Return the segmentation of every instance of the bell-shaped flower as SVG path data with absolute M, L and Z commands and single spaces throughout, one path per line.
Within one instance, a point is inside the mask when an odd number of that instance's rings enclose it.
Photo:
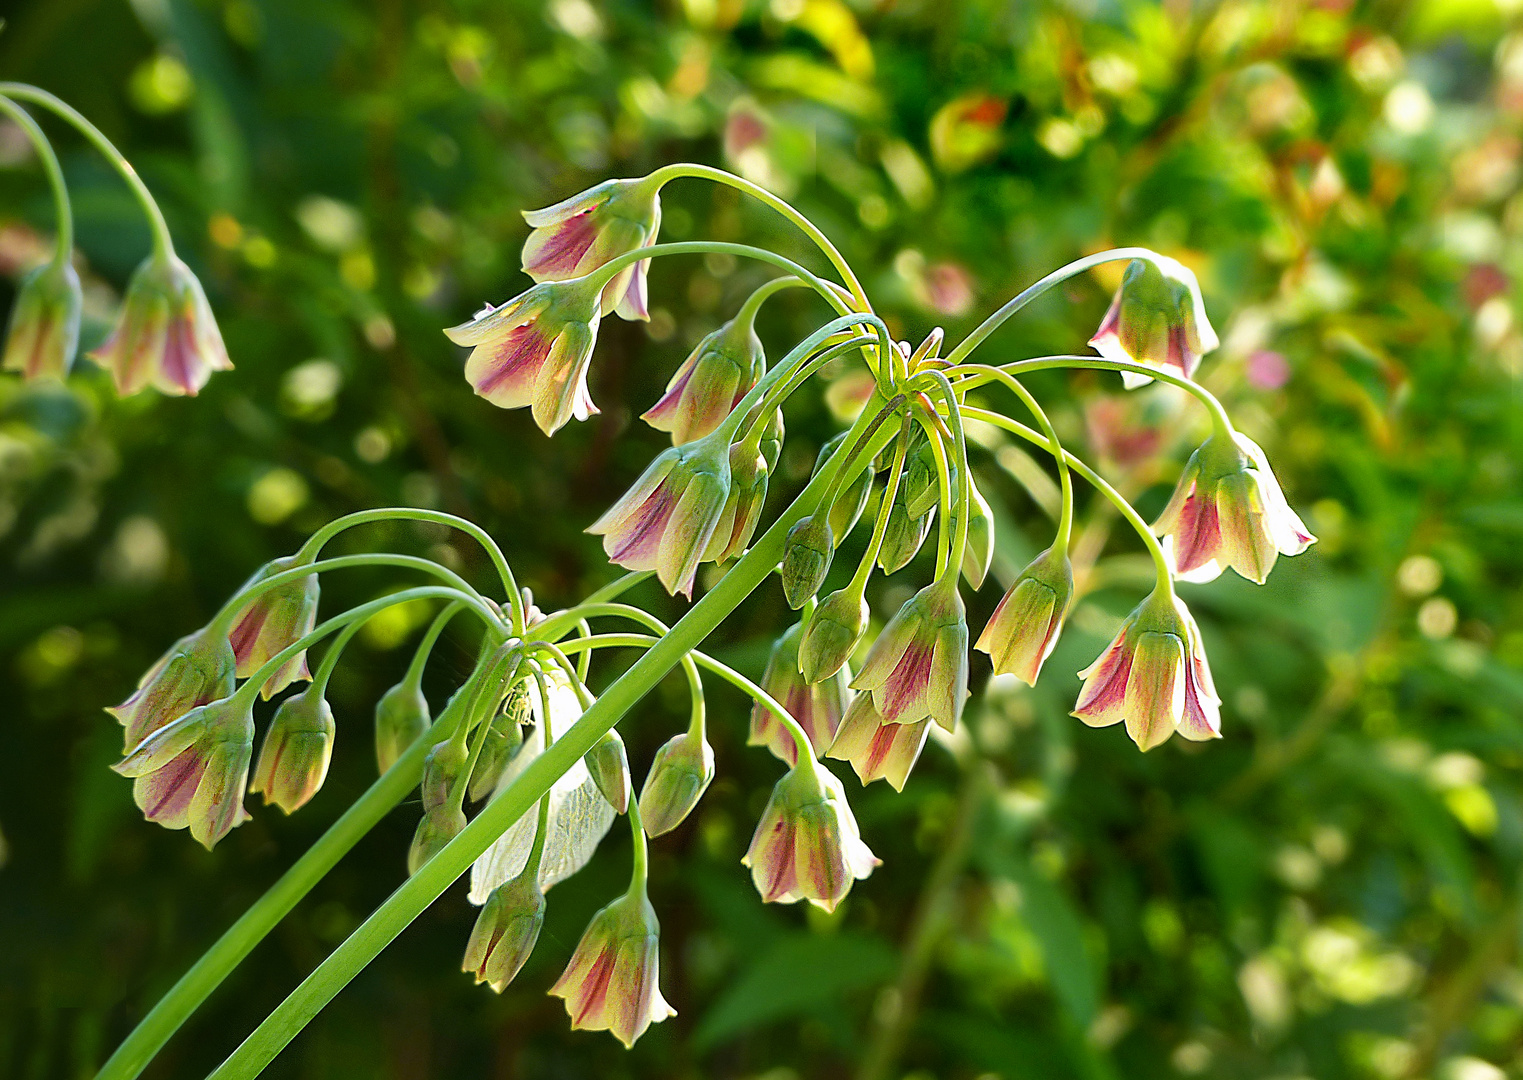
M 280 704 L 264 738 L 248 790 L 251 794 L 263 793 L 266 805 L 277 805 L 288 815 L 305 805 L 322 786 L 328 770 L 336 728 L 332 712 L 321 690 L 314 686 L 289 697 Z
M 1010 674 L 1030 685 L 1034 685 L 1042 666 L 1054 648 L 1073 599 L 1072 569 L 1067 557 L 1048 549 L 1036 557 L 1023 571 L 996 608 L 975 646 L 989 655 L 996 674 Z
M 961 566 L 962 575 L 975 590 L 981 587 L 992 563 L 995 547 L 995 527 L 991 509 L 975 485 L 971 488 L 967 536 Z
M 632 784 L 626 748 L 622 738 L 615 729 L 609 729 L 584 757 L 584 764 L 598 789 L 608 803 L 621 815 L 627 812 L 632 791 Z
M 799 762 L 777 782 L 742 863 L 751 869 L 753 882 L 765 902 L 791 903 L 803 899 L 831 912 L 847 894 L 854 880 L 865 879 L 880 862 L 863 841 L 839 779 L 808 757 Z
M 593 915 L 567 967 L 548 993 L 563 998 L 573 1029 L 607 1030 L 628 1048 L 651 1026 L 677 1014 L 661 995 L 659 984 L 659 923 L 642 887 L 626 893 Z
M 926 742 L 931 722 L 929 718 L 911 723 L 885 723 L 872 705 L 871 694 L 860 694 L 855 698 L 845 714 L 835 740 L 826 753 L 826 757 L 849 762 L 864 785 L 885 778 L 896 791 L 901 791 Z
M 429 704 L 420 687 L 405 677 L 402 681 L 388 689 L 377 702 L 374 716 L 375 750 L 379 773 L 384 773 L 428 730 L 431 720 Z
M 964 606 L 953 575 L 924 588 L 901 607 L 873 644 L 858 676 L 850 683 L 854 689 L 871 692 L 876 709 L 885 723 L 913 723 L 929 716 L 948 731 L 955 730 L 967 693 L 968 667 L 968 636 Z
M 130 750 L 152 733 L 196 708 L 230 696 L 235 688 L 236 659 L 226 637 L 210 633 L 204 628 L 177 641 L 141 679 L 137 689 L 125 702 L 106 709 L 124 726 L 124 750 Z
M 526 872 L 493 890 L 481 910 L 471 932 L 462 964 L 462 971 L 474 975 L 477 984 L 486 983 L 497 993 L 501 993 L 518 973 L 533 951 L 543 924 L 546 902 L 536 874 Z
M 738 316 L 702 339 L 672 377 L 662 398 L 641 416 L 654 428 L 671 433 L 673 445 L 678 445 L 700 438 L 715 430 L 754 386 L 765 370 L 764 349 L 750 318 Z
M 530 722 L 529 680 L 521 680 L 510 690 L 503 704 L 490 719 L 475 766 L 472 771 L 467 794 L 474 803 L 487 798 L 496 788 L 506 768 L 524 744 L 523 725 Z
M 162 258 L 152 255 L 132 274 L 118 320 L 105 342 L 89 355 L 112 373 L 120 396 L 135 394 L 150 384 L 168 395 L 196 395 L 214 371 L 232 368 L 218 327 L 200 283 L 184 262 L 172 255 Z
M 581 421 L 598 412 L 587 390 L 586 379 L 601 316 L 596 291 L 583 279 L 539 284 L 497 308 L 485 308 L 472 321 L 446 330 L 445 335 L 457 345 L 473 347 L 465 367 L 465 376 L 477 394 L 503 409 L 530 407 L 534 422 L 548 435 L 552 435 L 574 417 Z
M 658 749 L 646 777 L 639 799 L 639 809 L 644 829 L 650 837 L 660 836 L 677 827 L 695 807 L 716 774 L 713 750 L 701 734 L 690 730 L 674 736 Z
M 817 683 L 838 673 L 850 658 L 867 627 L 870 615 L 869 607 L 861 590 L 849 586 L 827 597 L 819 603 L 805 624 L 799 650 L 799 670 L 806 683 Z
M 1316 540 L 1290 507 L 1262 449 L 1246 436 L 1234 430 L 1231 441 L 1214 434 L 1191 456 L 1170 500 L 1152 529 L 1167 540 L 1165 546 L 1178 578 L 1198 583 L 1215 579 L 1228 565 L 1246 578 L 1262 585 L 1280 554 L 1298 555 Z
M 731 446 L 729 459 L 731 478 L 728 496 L 704 557 L 704 561 L 722 562 L 740 554 L 748 547 L 755 533 L 767 494 L 770 467 L 762 454 L 743 440 Z
M 1130 362 L 1167 370 L 1187 378 L 1192 377 L 1203 355 L 1214 350 L 1220 344 L 1207 316 L 1195 273 L 1174 259 L 1156 255 L 1150 258 L 1133 260 L 1127 267 L 1120 286 L 1098 330 L 1088 343 L 1105 358 L 1114 362 Z M 1150 375 L 1123 371 L 1123 384 L 1130 390 L 1153 381 Z
M 919 517 L 910 518 L 903 497 L 895 499 L 888 511 L 888 518 L 878 556 L 878 564 L 886 574 L 893 574 L 910 562 L 920 550 L 931 528 L 937 511 L 934 507 Z
M 314 629 L 319 600 L 318 574 L 309 574 L 263 592 L 250 601 L 236 617 L 228 638 L 237 661 L 237 677 L 246 679 L 256 673 L 261 666 Z M 306 651 L 302 650 L 289 659 L 267 679 L 260 694 L 266 701 L 293 683 L 311 679 L 306 659 Z M 241 592 L 277 574 L 311 562 L 299 563 L 296 555 L 271 561 L 254 574 L 242 587 Z
M 26 274 L 17 288 L 4 347 L 3 370 L 21 373 L 28 380 L 51 378 L 61 380 L 66 376 L 75 357 L 81 324 L 82 290 L 78 275 L 68 258 L 56 258 Z
M 532 231 L 522 250 L 522 270 L 537 282 L 557 281 L 586 276 L 616 257 L 656 243 L 661 217 L 659 185 L 642 178 L 608 180 L 547 208 L 522 212 Z M 642 260 L 615 275 L 601 293 L 601 314 L 616 311 L 623 319 L 649 319 L 646 282 L 650 260 Z
M 209 849 L 248 816 L 242 804 L 251 759 L 254 728 L 250 699 L 239 693 L 193 709 L 145 737 L 113 770 L 134 780 L 133 797 L 147 819 L 171 829 L 189 829 L 193 838 Z
M 813 684 L 806 682 L 799 669 L 799 653 L 802 637 L 802 625 L 795 624 L 776 640 L 759 685 L 795 719 L 807 735 L 816 755 L 823 752 L 833 741 L 843 715 L 853 696 L 849 683 L 850 671 L 844 667 L 832 676 Z M 753 705 L 747 745 L 766 747 L 781 760 L 794 764 L 797 757 L 797 745 L 787 726 L 770 710 L 759 702 Z
M 697 566 L 707 552 L 724 511 L 731 483 L 729 445 L 709 436 L 699 441 L 670 448 L 657 457 L 633 487 L 586 531 L 604 537 L 604 549 L 611 561 L 631 570 L 653 570 L 670 593 L 681 592 L 691 597 Z
M 795 523 L 786 537 L 779 573 L 785 598 L 790 607 L 796 610 L 802 608 L 816 593 L 825 579 L 832 561 L 835 545 L 827 514 L 818 512 Z
M 1201 740 L 1220 736 L 1219 704 L 1197 627 L 1181 600 L 1154 592 L 1129 616 L 1109 646 L 1093 664 L 1079 673 L 1084 683 L 1072 714 L 1091 727 L 1102 727 L 1125 721 L 1127 732 L 1144 752 L 1166 741 L 1177 730 L 1187 738 Z

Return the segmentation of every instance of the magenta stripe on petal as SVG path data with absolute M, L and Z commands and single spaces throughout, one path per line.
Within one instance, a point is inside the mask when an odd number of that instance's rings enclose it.
M 145 780 L 145 817 L 150 820 L 173 820 L 185 814 L 195 796 L 199 779 L 205 766 L 197 747 L 192 746 Z
M 573 216 L 554 226 L 548 226 L 550 231 L 545 241 L 533 255 L 531 260 L 524 268 L 527 273 L 546 272 L 558 273 L 575 271 L 583 258 L 596 240 L 598 231 L 588 210 Z
M 903 712 L 914 706 L 925 693 L 929 682 L 934 654 L 934 649 L 917 641 L 911 643 L 882 687 L 882 698 L 878 699 L 880 715 L 885 723 L 895 723 Z
M 492 352 L 494 365 L 475 387 L 483 396 L 489 396 L 508 384 L 520 380 L 531 380 L 548 355 L 553 344 L 552 339 L 537 330 L 534 322 L 513 328 Z

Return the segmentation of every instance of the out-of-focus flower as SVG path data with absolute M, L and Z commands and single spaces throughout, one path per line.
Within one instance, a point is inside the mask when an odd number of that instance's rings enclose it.
M 548 993 L 564 999 L 573 1029 L 607 1030 L 629 1048 L 650 1026 L 677 1014 L 662 996 L 659 986 L 659 923 L 642 887 L 624 894 L 594 915 L 565 970 Z
M 867 627 L 870 613 L 863 593 L 848 586 L 822 600 L 807 621 L 799 649 L 799 669 L 806 683 L 817 683 L 838 673 L 845 665 Z
M 535 423 L 547 434 L 552 434 L 574 417 L 582 421 L 598 412 L 587 390 L 586 379 L 601 316 L 598 295 L 584 279 L 539 284 L 499 307 L 483 309 L 472 321 L 446 330 L 445 335 L 457 345 L 473 347 L 465 367 L 466 378 L 478 395 L 503 408 L 530 407 Z
M 196 395 L 214 371 L 232 369 L 219 329 L 198 279 L 182 261 L 172 255 L 162 258 L 152 255 L 133 272 L 118 320 L 106 341 L 89 355 L 113 374 L 119 395 L 135 394 L 150 384 L 168 395 Z
M 543 924 L 546 902 L 536 874 L 526 872 L 493 890 L 480 912 L 471 932 L 462 964 L 462 971 L 474 975 L 477 984 L 485 983 L 500 994 L 518 973 L 533 951 Z
M 639 806 L 643 827 L 649 836 L 659 836 L 677 827 L 690 813 L 715 776 L 714 752 L 701 734 L 687 731 L 673 737 L 659 748 L 648 771 L 639 799 Z
M 849 685 L 850 671 L 845 668 L 817 683 L 808 683 L 800 673 L 799 660 L 802 626 L 795 623 L 775 642 L 760 684 L 802 727 L 817 755 L 832 743 L 842 717 L 853 696 Z M 797 745 L 785 725 L 765 706 L 756 702 L 753 706 L 747 745 L 766 746 L 780 759 L 792 764 L 797 760 Z
M 678 445 L 703 437 L 716 429 L 756 383 L 765 370 L 765 353 L 751 319 L 738 316 L 702 339 L 672 377 L 662 398 L 641 416 L 654 428 L 671 433 L 673 444 Z
M 196 708 L 230 696 L 235 686 L 236 659 L 226 637 L 208 633 L 204 628 L 177 641 L 143 677 L 136 691 L 122 704 L 107 709 L 124 727 L 125 750 L 131 750 L 150 734 Z
M 722 562 L 743 552 L 754 536 L 767 493 L 770 468 L 766 457 L 744 440 L 730 447 L 730 486 L 723 510 L 704 555 L 704 561 Z
M 319 689 L 313 686 L 281 702 L 266 733 L 248 790 L 251 794 L 262 793 L 267 805 L 278 805 L 286 814 L 291 814 L 309 801 L 322 786 L 328 770 L 336 728 L 331 709 Z
M 829 570 L 835 547 L 827 513 L 817 513 L 801 520 L 792 527 L 787 535 L 779 572 L 785 597 L 790 607 L 796 610 L 802 607 L 817 592 Z
M 901 791 L 925 744 L 931 722 L 929 718 L 911 723 L 885 723 L 872 705 L 871 694 L 857 695 L 847 710 L 833 743 L 826 753 L 826 757 L 849 762 L 864 785 L 885 778 L 897 791 Z
M 1245 362 L 1245 371 L 1247 382 L 1256 389 L 1266 391 L 1278 390 L 1288 383 L 1291 376 L 1290 365 L 1282 353 L 1268 349 L 1257 349 L 1248 355 Z
M 375 750 L 379 772 L 384 773 L 428 730 L 430 722 L 430 710 L 428 702 L 420 687 L 405 678 L 382 695 L 375 708 Z
M 968 529 L 961 567 L 963 575 L 974 589 L 980 588 L 992 563 L 995 547 L 995 528 L 991 508 L 974 484 L 970 492 Z
M 263 664 L 313 630 L 319 601 L 319 576 L 313 573 L 265 591 L 246 605 L 236 618 L 228 637 L 237 661 L 237 677 L 246 679 L 256 673 Z M 306 651 L 302 650 L 288 660 L 266 680 L 260 694 L 267 700 L 293 683 L 311 678 L 306 659 Z M 297 555 L 271 561 L 255 573 L 241 588 L 241 592 L 277 574 L 298 567 Z
M 4 348 L 3 369 L 20 373 L 28 380 L 43 378 L 63 379 L 67 374 L 77 351 L 83 301 L 81 285 L 76 271 L 68 259 L 56 257 L 27 274 L 19 284 L 10 317 Z
M 654 570 L 667 591 L 691 596 L 697 566 L 706 553 L 724 512 L 731 482 L 729 447 L 711 437 L 671 448 L 659 455 L 635 484 L 586 531 L 604 537 L 604 548 L 610 560 L 631 570 Z
M 1167 506 L 1152 527 L 1164 539 L 1177 576 L 1182 580 L 1198 582 L 1213 580 L 1229 565 L 1247 579 L 1263 584 L 1280 554 L 1298 555 L 1316 540 L 1289 506 L 1261 448 L 1246 436 L 1234 430 L 1230 441 L 1215 433 L 1191 456 Z
M 751 869 L 754 884 L 765 902 L 795 902 L 803 898 L 830 912 L 847 894 L 853 881 L 867 877 L 879 861 L 863 841 L 839 779 L 811 759 L 803 759 L 777 782 L 742 863 Z
M 524 245 L 522 263 L 524 271 L 537 282 L 553 282 L 586 276 L 618 256 L 655 244 L 661 217 L 659 187 L 644 178 L 606 181 L 550 207 L 522 213 L 533 230 Z M 600 314 L 616 311 L 623 319 L 649 319 L 646 282 L 650 260 L 643 260 L 617 273 L 601 292 Z
M 254 729 L 251 703 L 240 694 L 195 708 L 146 736 L 113 770 L 134 780 L 133 797 L 147 819 L 171 829 L 189 828 L 193 838 L 209 849 L 248 816 L 241 805 L 251 760 Z
M 1135 259 L 1128 265 L 1119 288 L 1101 324 L 1089 344 L 1108 360 L 1153 366 L 1189 378 L 1193 376 L 1202 356 L 1218 347 L 1218 338 L 1208 319 L 1195 273 L 1173 258 L 1154 255 L 1151 259 Z M 1149 375 L 1122 371 L 1123 384 L 1130 390 L 1152 381 Z
M 1176 731 L 1191 740 L 1205 740 L 1220 736 L 1219 702 L 1196 624 L 1179 598 L 1154 592 L 1133 611 L 1109 646 L 1094 663 L 1078 674 L 1085 681 L 1072 714 L 1094 728 L 1124 721 L 1129 735 L 1144 752 L 1166 741 Z
M 631 795 L 632 783 L 625 744 L 616 730 L 610 729 L 584 757 L 584 762 L 594 782 L 603 796 L 620 815 L 627 812 Z
M 958 172 L 991 157 L 998 152 L 1002 142 L 1001 130 L 1008 110 L 1006 102 L 983 91 L 976 91 L 962 95 L 942 106 L 933 116 L 930 126 L 930 143 L 934 160 L 946 172 Z
M 901 607 L 874 642 L 852 688 L 872 693 L 875 707 L 885 723 L 912 723 L 929 716 L 948 731 L 955 730 L 967 693 L 968 667 L 968 635 L 964 607 L 953 575 L 925 587 Z
M 1048 548 L 1029 564 L 1000 602 L 975 646 L 989 655 L 996 674 L 1010 674 L 1030 685 L 1034 685 L 1043 664 L 1054 648 L 1073 598 L 1072 568 L 1067 557 Z

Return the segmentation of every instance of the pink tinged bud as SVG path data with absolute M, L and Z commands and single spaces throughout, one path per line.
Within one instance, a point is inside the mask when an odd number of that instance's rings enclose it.
M 629 1048 L 650 1026 L 677 1014 L 662 996 L 659 986 L 659 922 L 643 890 L 623 895 L 595 914 L 563 973 L 548 993 L 563 998 L 573 1029 L 607 1030 Z
M 532 231 L 523 248 L 522 263 L 524 271 L 537 282 L 552 282 L 585 276 L 618 256 L 656 243 L 661 215 L 659 188 L 645 179 L 610 180 L 545 209 L 522 212 Z M 643 260 L 618 273 L 601 292 L 601 315 L 615 310 L 622 318 L 648 320 L 646 288 L 649 260 Z
M 715 776 L 714 754 L 707 741 L 691 732 L 684 732 L 667 741 L 657 752 L 645 780 L 639 800 L 639 808 L 644 829 L 650 837 L 660 836 L 676 828 L 692 811 Z
M 587 391 L 586 378 L 595 345 L 600 316 L 597 297 L 582 280 L 537 285 L 507 303 L 445 333 L 454 344 L 473 347 L 465 367 L 466 378 L 478 395 L 503 408 L 530 407 L 534 421 L 548 435 L 552 435 L 574 417 L 582 421 L 598 412 Z
M 823 752 L 833 741 L 843 715 L 853 696 L 849 685 L 850 671 L 844 667 L 832 676 L 814 684 L 807 683 L 800 672 L 799 662 L 802 628 L 797 623 L 776 640 L 760 684 L 799 724 L 807 735 L 816 755 Z M 791 765 L 797 761 L 797 744 L 788 729 L 776 715 L 759 702 L 753 705 L 747 745 L 767 747 L 775 756 Z
M 896 791 L 901 791 L 926 742 L 931 722 L 927 719 L 912 723 L 886 724 L 873 707 L 870 693 L 856 696 L 846 713 L 835 740 L 826 753 L 826 757 L 850 762 L 863 785 L 885 778 Z
M 120 396 L 133 395 L 151 384 L 167 395 L 196 395 L 214 371 L 232 368 L 218 327 L 200 283 L 184 262 L 173 256 L 162 260 L 150 255 L 132 275 L 118 320 L 106 341 L 89 355 L 112 373 Z
M 430 726 L 430 711 L 428 702 L 421 689 L 404 680 L 389 689 L 377 703 L 375 711 L 375 750 L 379 773 L 385 773 Z
M 848 587 L 832 594 L 819 603 L 805 626 L 799 649 L 799 669 L 805 683 L 817 683 L 840 672 L 850 658 L 867 627 L 870 615 L 868 604 L 861 592 Z
M 816 593 L 822 584 L 830 568 L 835 546 L 827 514 L 816 513 L 797 522 L 790 530 L 787 536 L 779 572 L 786 601 L 795 610 L 802 608 Z
M 1040 555 L 1025 569 L 997 607 L 975 647 L 989 655 L 996 674 L 1011 674 L 1029 685 L 1034 685 L 1043 665 L 1055 646 L 1072 601 L 1073 587 L 1071 567 L 1066 557 L 1058 557 L 1049 549 Z
M 493 890 L 484 904 L 470 935 L 462 965 L 462 971 L 474 975 L 477 984 L 486 983 L 497 993 L 501 993 L 516 976 L 533 951 L 543 924 L 546 901 L 535 874 L 524 873 Z
M 880 862 L 862 840 L 839 779 L 810 760 L 797 765 L 777 782 L 742 864 L 751 869 L 753 882 L 765 902 L 791 903 L 803 899 L 831 912 L 847 894 L 854 880 L 865 879 Z
M 731 484 L 725 505 L 703 557 L 704 561 L 722 562 L 740 554 L 748 547 L 755 533 L 767 494 L 769 466 L 764 456 L 741 442 L 732 445 L 730 451 Z
M 963 576 L 975 590 L 981 587 L 991 565 L 995 548 L 995 528 L 991 508 L 974 485 L 970 493 L 969 517 L 966 546 L 963 553 L 961 568 Z
M 196 708 L 230 696 L 234 691 L 236 663 L 233 651 L 225 637 L 208 633 L 203 629 L 181 639 L 144 675 L 137 690 L 122 704 L 107 709 L 124 727 L 124 750 L 130 750 L 152 733 Z
M 328 770 L 335 732 L 335 725 L 331 709 L 321 694 L 311 687 L 281 702 L 266 733 L 249 787 L 249 793 L 263 793 L 266 804 L 279 806 L 286 814 L 291 814 L 309 801 L 322 786 Z
M 1128 266 L 1121 284 L 1101 324 L 1089 344 L 1108 360 L 1149 365 L 1192 378 L 1202 356 L 1218 347 L 1218 338 L 1208 319 L 1195 274 L 1175 260 L 1157 254 L 1150 259 L 1134 259 Z M 1134 372 L 1122 372 L 1123 384 L 1130 390 L 1149 383 L 1152 377 Z
M 145 737 L 113 770 L 134 780 L 133 798 L 147 819 L 171 829 L 188 828 L 195 839 L 210 850 L 221 838 L 248 817 L 241 804 L 252 754 L 253 720 L 250 705 L 239 695 L 195 708 Z
M 858 676 L 850 683 L 854 689 L 871 692 L 875 707 L 885 723 L 914 723 L 928 716 L 948 731 L 955 730 L 967 693 L 968 665 L 968 636 L 964 607 L 953 577 L 925 587 L 901 607 L 873 644 Z
M 82 291 L 77 273 L 68 259 L 55 259 L 27 273 L 19 285 L 10 317 L 3 358 L 3 370 L 21 373 L 27 381 L 43 378 L 63 379 L 70 369 L 77 349 L 82 309 Z
M 656 458 L 635 485 L 586 531 L 604 537 L 604 548 L 610 560 L 631 570 L 654 570 L 667 591 L 691 596 L 697 565 L 707 554 L 725 508 L 731 483 L 728 446 L 707 439 L 666 450 Z
M 700 341 L 669 382 L 664 396 L 641 417 L 654 428 L 671 433 L 673 445 L 679 445 L 708 435 L 728 416 L 757 382 L 766 367 L 764 350 L 751 322 L 736 319 L 726 323 Z
M 1152 528 L 1162 537 L 1177 578 L 1197 582 L 1213 580 L 1229 565 L 1245 578 L 1263 584 L 1280 554 L 1298 555 L 1316 541 L 1287 502 L 1261 448 L 1241 433 L 1233 432 L 1234 442 L 1226 444 L 1215 434 L 1192 455 L 1169 502 Z
M 615 729 L 610 729 L 584 757 L 584 762 L 599 791 L 611 806 L 621 815 L 627 812 L 631 795 L 632 783 L 625 744 Z
M 266 662 L 313 630 L 319 601 L 318 575 L 311 574 L 261 593 L 240 611 L 228 635 L 237 662 L 237 677 L 250 678 Z M 261 695 L 266 701 L 293 683 L 312 678 L 306 662 L 306 651 L 302 650 L 287 661 L 268 678 L 261 690 Z M 274 560 L 264 566 L 247 581 L 240 592 L 276 574 L 299 566 L 296 555 Z

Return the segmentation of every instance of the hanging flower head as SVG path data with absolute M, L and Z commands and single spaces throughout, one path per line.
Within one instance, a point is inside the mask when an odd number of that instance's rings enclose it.
M 19 283 L 11 314 L 3 355 L 3 370 L 21 373 L 28 381 L 43 378 L 64 379 L 75 357 L 80 329 L 83 297 L 79 278 L 68 258 L 56 258 L 30 272 Z
M 496 993 L 501 993 L 517 974 L 532 953 L 543 925 L 546 902 L 535 872 L 526 871 L 492 891 L 473 926 L 462 965 L 462 970 L 475 976 L 476 984 L 487 983 Z
M 671 433 L 673 444 L 678 445 L 703 437 L 715 429 L 755 385 L 765 371 L 765 352 L 750 317 L 737 316 L 702 339 L 672 377 L 662 398 L 641 416 L 654 428 Z
M 198 707 L 231 696 L 235 685 L 236 659 L 227 638 L 204 629 L 186 636 L 175 643 L 143 677 L 136 691 L 122 704 L 107 709 L 124 727 L 125 750 L 131 750 L 150 734 Z
M 700 732 L 688 731 L 675 736 L 658 749 L 647 776 L 639 798 L 639 809 L 644 829 L 650 837 L 662 835 L 677 827 L 695 807 L 716 774 L 713 750 Z
M 795 764 L 777 783 L 742 863 L 751 869 L 754 884 L 765 902 L 793 903 L 803 898 L 830 912 L 847 894 L 854 880 L 866 878 L 880 862 L 862 840 L 839 779 L 808 757 Z
M 264 591 L 249 602 L 236 618 L 228 637 L 237 661 L 237 677 L 246 679 L 256 673 L 263 664 L 313 630 L 319 599 L 319 583 L 317 574 L 311 574 Z M 309 680 L 311 675 L 306 662 L 306 651 L 302 650 L 288 660 L 266 680 L 260 694 L 267 700 L 295 682 Z M 277 574 L 298 567 L 297 555 L 271 561 L 254 574 L 243 587 L 242 591 Z
M 872 693 L 875 707 L 885 723 L 912 723 L 929 716 L 948 731 L 955 730 L 967 693 L 968 665 L 968 636 L 964 606 L 956 586 L 956 578 L 951 576 L 924 588 L 900 608 L 875 641 L 851 687 Z
M 89 355 L 113 373 L 119 395 L 131 395 L 151 385 L 168 395 L 196 395 L 214 371 L 232 369 L 219 329 L 198 279 L 184 262 L 172 254 L 165 257 L 151 256 L 133 273 L 118 320 L 106 341 Z
M 250 794 L 263 793 L 266 804 L 279 806 L 286 814 L 291 814 L 309 801 L 322 786 L 328 770 L 336 729 L 332 711 L 319 687 L 310 687 L 281 702 L 266 733 L 249 787 Z
M 802 636 L 802 625 L 795 624 L 775 641 L 760 687 L 783 706 L 805 731 L 816 754 L 822 753 L 833 741 L 843 715 L 853 696 L 849 684 L 850 673 L 844 667 L 831 676 L 812 684 L 805 681 L 799 669 L 799 653 Z M 760 702 L 753 705 L 748 745 L 766 746 L 780 759 L 793 764 L 797 756 L 797 743 L 782 722 Z
M 659 923 L 642 887 L 626 893 L 594 915 L 565 970 L 548 993 L 563 998 L 573 1029 L 607 1030 L 628 1048 L 651 1026 L 677 1014 L 662 996 L 659 986 Z
M 826 757 L 849 762 L 864 785 L 885 778 L 896 791 L 902 791 L 910 772 L 918 760 L 927 739 L 931 722 L 929 718 L 910 723 L 885 723 L 872 704 L 872 695 L 864 693 L 858 695 L 847 710 L 833 743 L 826 753 Z
M 1067 557 L 1048 548 L 1028 565 L 1000 602 L 975 646 L 990 656 L 996 674 L 1011 674 L 1029 685 L 1034 685 L 1042 666 L 1055 646 L 1073 599 L 1072 569 Z
M 620 255 L 654 244 L 659 230 L 661 211 L 658 186 L 645 179 L 609 180 L 547 208 L 522 212 L 532 231 L 524 246 L 522 260 L 523 270 L 537 282 L 559 281 L 585 276 Z M 614 310 L 624 319 L 649 319 L 646 280 L 650 260 L 643 260 L 617 273 L 601 292 L 600 309 L 603 316 Z
M 1202 356 L 1218 347 L 1219 341 L 1209 321 L 1195 274 L 1176 260 L 1156 254 L 1148 259 L 1134 259 L 1128 266 L 1120 286 L 1098 330 L 1088 343 L 1109 360 L 1154 366 L 1188 378 L 1193 376 Z M 1121 372 L 1123 383 L 1130 390 L 1152 382 L 1151 377 L 1137 372 Z

